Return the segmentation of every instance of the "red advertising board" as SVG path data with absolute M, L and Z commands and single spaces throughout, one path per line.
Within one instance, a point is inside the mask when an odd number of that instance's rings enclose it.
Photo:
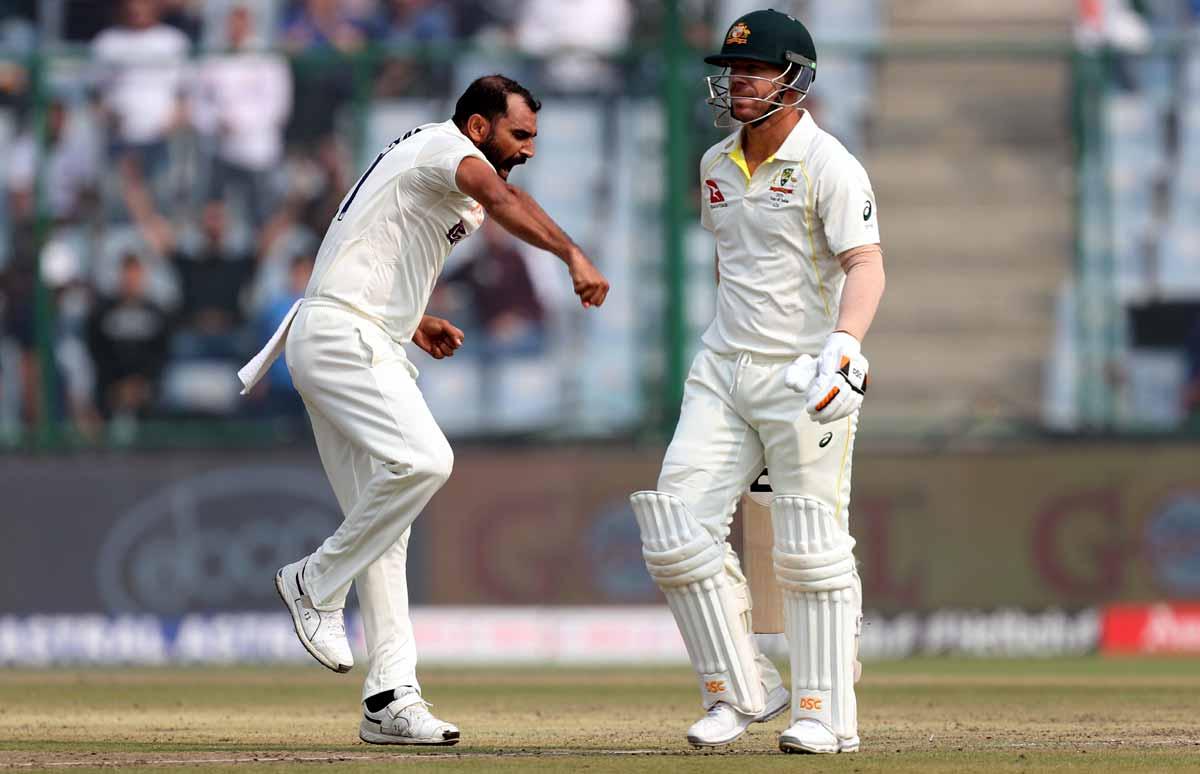
M 1121 604 L 1107 607 L 1103 615 L 1101 633 L 1101 652 L 1109 654 L 1179 654 L 1200 655 L 1200 603 L 1164 603 L 1151 604 Z

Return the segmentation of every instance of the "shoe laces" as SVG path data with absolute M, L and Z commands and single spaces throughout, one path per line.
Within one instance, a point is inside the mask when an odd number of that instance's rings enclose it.
M 430 708 L 432 707 L 432 703 L 426 701 L 422 698 L 418 698 L 417 700 L 407 705 L 398 712 L 400 713 L 411 712 L 416 715 L 424 714 L 431 715 Z
M 328 612 L 323 615 L 328 625 L 327 632 L 334 636 L 345 637 L 346 633 L 343 612 L 340 608 L 339 610 Z

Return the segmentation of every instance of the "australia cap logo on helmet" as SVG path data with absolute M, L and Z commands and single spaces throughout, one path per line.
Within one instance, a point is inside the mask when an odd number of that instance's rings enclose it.
M 744 45 L 748 43 L 748 39 L 751 33 L 750 29 L 744 22 L 738 21 L 729 31 L 724 45 Z

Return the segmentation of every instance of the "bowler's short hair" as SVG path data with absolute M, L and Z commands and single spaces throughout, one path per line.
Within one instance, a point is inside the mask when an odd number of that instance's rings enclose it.
M 522 97 L 530 109 L 535 113 L 540 110 L 541 102 L 526 88 L 514 80 L 499 74 L 495 74 L 478 78 L 470 84 L 457 101 L 452 120 L 460 130 L 465 130 L 468 119 L 475 114 L 479 114 L 490 121 L 507 113 L 509 94 L 516 94 Z

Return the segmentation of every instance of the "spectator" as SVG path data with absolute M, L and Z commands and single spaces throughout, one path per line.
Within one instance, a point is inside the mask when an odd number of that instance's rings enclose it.
M 40 368 L 35 349 L 35 299 L 37 283 L 37 255 L 31 228 L 23 228 L 14 232 L 11 256 L 0 272 L 0 356 L 13 353 L 1 366 L 10 371 L 4 380 L 13 388 L 1 398 L 10 406 L 15 406 L 14 410 L 6 410 L 5 415 L 17 415 L 23 424 L 34 425 L 40 417 Z
M 310 58 L 300 57 L 293 62 L 297 88 L 295 108 L 289 126 L 289 140 L 308 147 L 323 144 L 332 135 L 337 114 L 354 90 L 354 71 L 352 63 L 330 59 L 320 54 L 340 53 L 346 55 L 360 51 L 367 42 L 367 25 L 364 21 L 344 12 L 337 0 L 305 0 L 301 6 L 287 18 L 283 26 L 284 45 L 294 54 L 318 54 Z
M 48 152 L 44 170 L 42 194 L 44 204 L 50 217 L 57 223 L 74 222 L 82 219 L 94 201 L 99 172 L 98 150 L 90 133 L 70 130 L 67 107 L 60 99 L 50 102 L 46 117 L 46 145 Z M 17 222 L 31 222 L 36 214 L 35 192 L 40 144 L 30 128 L 17 138 L 9 150 L 8 183 L 10 213 Z
M 383 16 L 380 37 L 384 43 L 393 44 L 439 42 L 449 41 L 456 37 L 456 20 L 451 4 L 442 0 L 388 0 Z
M 379 27 L 380 42 L 387 46 L 410 46 L 414 44 L 446 44 L 457 37 L 456 21 L 452 6 L 443 0 L 388 0 Z M 452 72 L 450 56 L 423 56 L 414 54 L 390 56 L 384 62 L 376 83 L 376 91 L 380 97 L 398 97 L 415 93 L 440 94 L 448 90 Z
M 282 57 L 253 49 L 255 25 L 251 12 L 246 6 L 235 6 L 226 18 L 229 53 L 209 57 L 202 63 L 198 77 L 193 118 L 198 131 L 213 137 L 215 145 L 209 192 L 209 200 L 225 196 L 230 188 L 240 189 L 247 201 L 254 226 L 260 227 L 272 212 L 271 189 L 273 176 L 283 160 L 283 132 L 291 108 L 292 92 L 291 72 Z
M 28 72 L 25 67 L 26 58 L 35 52 L 37 47 L 36 4 L 33 0 L 0 0 L 0 51 L 5 52 L 6 61 L 0 62 L 0 115 L 23 104 L 29 82 Z
M 547 87 L 553 90 L 570 92 L 589 91 L 611 91 L 618 83 L 616 70 L 602 58 L 620 52 L 628 38 L 632 19 L 632 10 L 628 0 L 528 0 L 517 28 L 517 43 L 525 51 L 533 54 L 550 56 L 544 75 Z
M 273 334 L 296 301 L 303 297 L 313 269 L 313 257 L 308 254 L 295 257 L 290 266 L 287 290 L 269 301 L 258 321 L 258 339 L 264 340 Z M 252 396 L 255 400 L 260 401 L 268 414 L 274 416 L 300 417 L 303 413 L 303 404 L 293 386 L 284 358 L 280 358 L 272 365 L 266 377 L 256 388 Z
M 240 297 L 254 270 L 254 262 L 250 253 L 230 251 L 227 236 L 227 221 L 226 206 L 218 199 L 205 204 L 202 217 L 203 246 L 195 255 L 175 254 L 174 263 L 181 280 L 183 302 L 182 325 L 193 336 L 194 354 L 217 355 L 232 354 L 233 345 L 230 338 L 241 321 Z
M 174 238 L 169 224 L 159 213 L 150 186 L 166 165 L 168 158 L 167 139 L 184 123 L 185 113 L 182 97 L 185 62 L 189 49 L 188 40 L 179 30 L 161 23 L 158 0 L 122 0 L 122 23 L 101 33 L 93 43 L 93 53 L 101 72 L 102 106 L 114 134 L 113 150 L 127 207 L 148 241 L 162 253 Z
M 1195 321 L 1185 343 L 1185 358 L 1187 375 L 1184 390 L 1185 416 L 1189 416 L 1195 420 L 1200 420 L 1200 314 L 1197 313 Z
M 86 337 L 89 351 L 95 367 L 97 404 L 105 418 L 131 419 L 145 416 L 153 406 L 167 354 L 169 329 L 167 317 L 164 311 L 148 299 L 146 292 L 146 272 L 141 260 L 136 254 L 127 254 L 122 262 L 118 296 L 97 304 L 88 321 Z
M 40 279 L 52 297 L 54 309 L 52 344 L 58 388 L 54 397 L 56 413 L 68 417 L 76 430 L 89 439 L 97 439 L 102 423 L 95 407 L 95 369 L 85 341 L 93 291 L 85 276 L 82 256 L 72 240 L 52 238 L 43 247 L 40 258 Z
M 511 42 L 516 19 L 519 15 L 519 5 L 525 0 L 455 0 L 454 5 L 457 12 L 457 30 L 460 37 L 506 44 Z
M 367 41 L 367 26 L 363 21 L 350 14 L 345 13 L 338 0 L 305 0 L 284 22 L 284 37 L 286 46 L 293 51 L 320 50 L 335 50 L 345 53 L 352 53 L 361 49 Z

